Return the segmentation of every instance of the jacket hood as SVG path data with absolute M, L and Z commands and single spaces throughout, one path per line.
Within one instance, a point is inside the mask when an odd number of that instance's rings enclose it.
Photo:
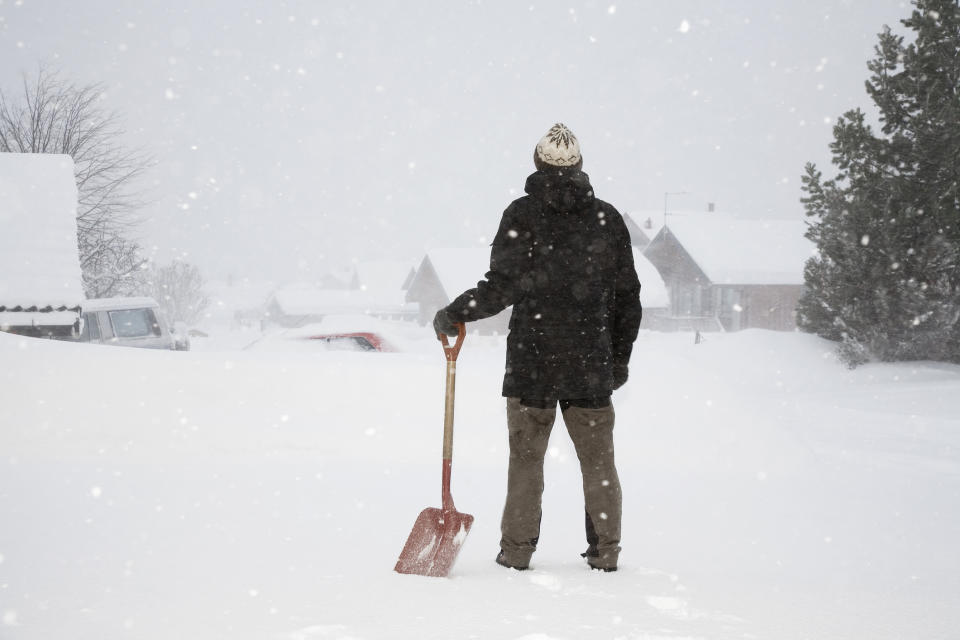
M 560 212 L 580 210 L 592 204 L 594 197 L 593 189 L 589 180 L 589 176 L 581 171 L 574 169 L 557 167 L 538 171 L 532 174 L 526 179 L 525 192 L 543 202 L 549 209 Z

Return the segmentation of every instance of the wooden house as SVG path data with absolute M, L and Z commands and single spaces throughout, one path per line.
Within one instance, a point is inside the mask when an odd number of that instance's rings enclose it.
M 77 190 L 72 159 L 67 155 L 0 153 L 0 330 L 35 337 L 70 338 L 79 334 L 81 307 L 84 299 L 77 236 Z
M 749 328 L 792 330 L 796 327 L 795 308 L 803 289 L 804 262 L 813 254 L 814 245 L 804 237 L 805 224 L 801 221 L 740 219 L 723 213 L 670 214 L 665 225 L 646 248 L 644 254 L 658 269 L 669 291 L 670 300 L 669 313 L 659 319 L 659 328 L 665 330 L 734 331 Z

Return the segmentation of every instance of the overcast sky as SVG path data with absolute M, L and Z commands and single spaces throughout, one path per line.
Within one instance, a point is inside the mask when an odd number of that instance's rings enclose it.
M 150 175 L 153 202 L 144 209 L 143 241 L 161 261 L 184 254 L 211 278 L 239 275 L 305 280 L 354 260 L 399 259 L 418 262 L 426 248 L 488 245 L 506 205 L 521 194 L 536 141 L 557 120 L 575 131 L 598 195 L 622 211 L 663 210 L 665 192 L 692 192 L 669 197 L 670 209 L 704 210 L 708 201 L 738 216 L 802 218 L 800 176 L 807 160 L 828 168 L 832 121 L 851 107 L 870 107 L 863 85 L 877 35 L 885 23 L 900 31 L 911 5 L 899 0 L 600 2 L 413 2 L 298 2 L 219 0 L 109 1 L 0 0 L 0 86 L 8 93 L 43 63 L 76 83 L 104 83 L 104 106 L 121 114 L 131 146 L 144 147 L 157 161 Z

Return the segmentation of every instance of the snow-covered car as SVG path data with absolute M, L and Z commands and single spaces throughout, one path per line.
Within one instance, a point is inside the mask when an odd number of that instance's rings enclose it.
M 354 332 L 352 333 L 335 333 L 311 335 L 305 336 L 299 339 L 318 341 L 334 349 L 390 352 L 397 351 L 381 336 L 372 332 Z
M 82 304 L 82 323 L 79 341 L 92 343 L 155 349 L 183 349 L 183 342 L 175 340 L 155 300 L 149 297 L 131 297 L 129 298 L 106 298 L 85 300 Z
M 367 331 L 326 333 L 327 332 L 305 332 L 301 329 L 297 329 L 268 334 L 247 346 L 247 350 L 291 352 L 328 351 L 394 352 L 399 351 L 379 333 Z
M 403 350 L 397 340 L 396 326 L 391 323 L 360 315 L 327 316 L 322 322 L 308 324 L 302 327 L 270 330 L 245 348 L 249 350 L 266 351 L 292 351 L 296 352 L 327 351 L 397 352 Z

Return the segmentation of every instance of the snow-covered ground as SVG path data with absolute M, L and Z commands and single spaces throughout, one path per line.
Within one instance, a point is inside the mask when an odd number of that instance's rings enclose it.
M 494 564 L 505 483 L 506 437 L 500 388 L 503 346 L 499 339 L 468 337 L 458 369 L 453 491 L 458 507 L 477 519 L 450 579 L 395 575 L 392 566 L 420 509 L 439 505 L 444 362 L 439 345 L 424 329 L 398 326 L 393 337 L 406 351 L 388 354 L 278 349 L 218 350 L 243 340 L 200 341 L 192 352 L 162 352 L 49 342 L 0 334 L 0 634 L 4 640 L 144 638 L 329 640 L 386 638 L 622 639 L 928 639 L 960 636 L 960 367 L 928 363 L 865 366 L 851 372 L 837 364 L 830 345 L 811 336 L 753 331 L 713 336 L 696 346 L 688 334 L 640 334 L 628 385 L 616 394 L 618 462 L 626 500 L 621 571 L 600 575 L 583 565 L 582 501 L 578 465 L 560 421 L 550 442 L 541 544 L 530 572 L 512 572 Z

